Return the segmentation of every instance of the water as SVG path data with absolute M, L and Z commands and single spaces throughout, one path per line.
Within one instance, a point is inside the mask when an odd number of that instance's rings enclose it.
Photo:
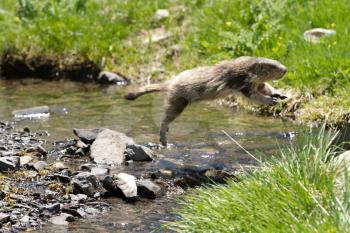
M 135 139 L 139 143 L 153 142 L 158 143 L 159 120 L 162 112 L 162 94 L 145 96 L 135 101 L 126 101 L 122 97 L 127 89 L 120 87 L 103 87 L 93 84 L 84 84 L 65 81 L 47 81 L 31 79 L 11 81 L 0 80 L 0 120 L 12 120 L 11 111 L 48 104 L 51 113 L 50 117 L 39 120 L 18 120 L 17 128 L 28 127 L 33 131 L 46 130 L 51 134 L 44 146 L 49 149 L 54 141 L 73 137 L 72 128 L 93 128 L 104 127 L 120 131 Z M 283 133 L 293 131 L 295 127 L 290 123 L 272 118 L 256 116 L 242 112 L 235 112 L 227 108 L 218 107 L 212 102 L 192 104 L 170 127 L 168 139 L 175 146 L 159 151 L 160 157 L 165 160 L 173 161 L 179 164 L 190 165 L 205 165 L 214 164 L 231 168 L 250 166 L 256 164 L 254 160 L 236 145 L 232 143 L 222 131 L 223 129 L 239 142 L 246 149 L 255 155 L 264 159 L 272 154 L 278 146 L 289 144 L 289 140 L 282 139 Z M 114 198 L 106 200 L 113 205 L 113 210 L 102 218 L 85 220 L 80 221 L 70 224 L 69 228 L 60 228 L 48 225 L 40 232 L 148 232 L 159 227 L 162 221 L 174 218 L 170 213 L 175 204 L 174 197 L 165 197 L 149 202 L 132 204 L 126 204 L 120 200 Z M 131 166 L 116 168 L 113 173 L 124 171 L 134 174 L 139 174 L 156 166 L 153 162 L 141 165 L 135 164 Z M 48 158 L 52 160 L 57 158 Z

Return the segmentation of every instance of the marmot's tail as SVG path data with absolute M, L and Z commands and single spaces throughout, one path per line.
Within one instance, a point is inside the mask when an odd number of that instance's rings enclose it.
M 160 83 L 161 84 L 154 84 L 148 85 L 144 87 L 139 88 L 137 91 L 133 92 L 131 92 L 125 95 L 124 98 L 128 100 L 134 100 L 143 95 L 146 94 L 154 92 L 162 91 L 164 87 L 164 84 Z

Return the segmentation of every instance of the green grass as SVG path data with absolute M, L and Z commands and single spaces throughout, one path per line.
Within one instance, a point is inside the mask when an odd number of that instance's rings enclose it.
M 185 69 L 205 64 L 212 64 L 223 59 L 230 59 L 243 55 L 263 56 L 279 60 L 287 66 L 289 71 L 285 78 L 276 85 L 282 88 L 312 94 L 316 100 L 304 105 L 312 111 L 307 113 L 305 119 L 323 118 L 333 110 L 329 108 L 328 99 L 337 100 L 337 107 L 335 111 L 340 116 L 350 108 L 350 100 L 348 96 L 350 89 L 350 46 L 349 37 L 350 7 L 349 0 L 250 0 L 246 1 L 240 0 L 108 0 L 1 0 L 0 5 L 0 52 L 9 50 L 29 54 L 30 56 L 63 54 L 68 56 L 72 54 L 90 59 L 110 70 L 118 71 L 135 79 L 149 76 L 154 80 L 168 78 L 172 75 Z M 320 44 L 312 44 L 303 40 L 303 31 L 316 27 L 336 29 L 337 35 L 324 39 Z M 151 31 L 162 26 L 173 35 L 160 43 L 142 43 Z M 169 9 L 171 17 L 158 22 L 154 17 L 156 10 L 162 8 Z M 182 50 L 174 55 L 171 51 L 172 45 L 180 45 Z
M 243 181 L 236 183 L 231 180 L 228 184 L 201 188 L 186 197 L 181 203 L 176 213 L 180 215 L 180 220 L 168 223 L 166 227 L 177 232 L 311 232 L 350 232 L 350 189 L 347 185 L 341 189 L 335 185 L 336 176 L 338 169 L 337 165 L 326 161 L 334 156 L 335 151 L 329 148 L 333 133 L 322 130 L 316 134 L 312 132 L 307 132 L 299 136 L 299 141 L 297 145 L 281 151 L 280 155 L 271 161 L 263 163 L 261 168 L 246 173 L 240 177 Z

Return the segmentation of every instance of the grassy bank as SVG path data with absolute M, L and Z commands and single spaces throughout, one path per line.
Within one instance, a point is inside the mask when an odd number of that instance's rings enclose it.
M 335 185 L 338 169 L 336 163 L 325 162 L 335 155 L 333 150 L 327 148 L 331 141 L 331 133 L 326 133 L 322 130 L 317 134 L 310 137 L 310 132 L 300 136 L 298 145 L 286 150 L 281 150 L 281 154 L 270 162 L 263 163 L 261 168 L 241 176 L 242 181 L 237 183 L 233 182 L 223 185 L 198 189 L 184 199 L 179 210 L 180 220 L 168 224 L 167 227 L 178 232 L 350 232 L 349 216 L 350 212 L 350 190 L 348 186 L 341 188 Z
M 350 6 L 348 0 L 285 1 L 269 0 L 252 0 L 248 1 L 236 0 L 179 0 L 175 1 L 165 0 L 152 0 L 148 1 L 138 0 L 127 1 L 97 0 L 2 0 L 0 4 L 0 52 L 24 53 L 30 56 L 45 55 L 73 55 L 89 59 L 107 69 L 117 71 L 138 80 L 150 77 L 154 81 L 167 78 L 182 70 L 204 64 L 212 64 L 223 59 L 230 59 L 237 56 L 246 55 L 263 56 L 278 59 L 288 67 L 289 71 L 284 80 L 276 84 L 281 88 L 293 91 L 294 99 L 276 108 L 264 110 L 266 112 L 291 116 L 304 120 L 327 119 L 336 123 L 341 121 L 344 113 L 350 108 L 349 92 L 350 88 L 350 48 L 349 36 Z M 337 35 L 324 39 L 321 43 L 313 44 L 303 40 L 303 31 L 316 27 L 336 29 Z M 160 20 L 155 18 L 156 9 L 169 9 L 170 17 Z M 153 35 L 163 39 L 153 43 L 149 41 Z

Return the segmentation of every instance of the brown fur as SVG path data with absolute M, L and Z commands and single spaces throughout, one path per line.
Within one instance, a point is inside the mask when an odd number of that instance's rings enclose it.
M 272 105 L 276 103 L 278 98 L 287 98 L 265 82 L 271 80 L 277 80 L 283 77 L 287 70 L 284 66 L 277 61 L 265 58 L 245 57 L 240 57 L 236 59 L 222 62 L 212 66 L 206 66 L 184 71 L 166 82 L 159 84 L 152 84 L 141 88 L 134 92 L 129 93 L 124 97 L 129 100 L 133 100 L 145 94 L 152 92 L 163 91 L 167 93 L 165 111 L 161 124 L 160 135 L 160 140 L 163 145 L 167 144 L 166 135 L 169 124 L 182 113 L 186 106 L 195 101 L 208 100 L 224 97 L 231 94 L 240 93 L 252 100 L 258 103 Z

